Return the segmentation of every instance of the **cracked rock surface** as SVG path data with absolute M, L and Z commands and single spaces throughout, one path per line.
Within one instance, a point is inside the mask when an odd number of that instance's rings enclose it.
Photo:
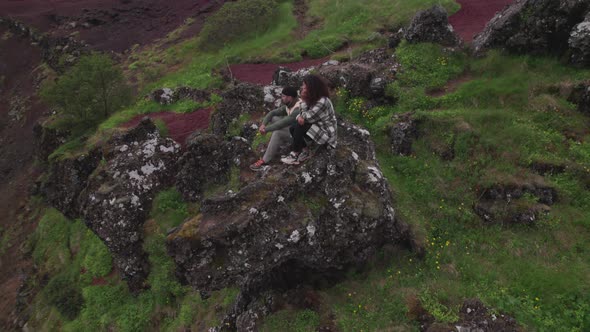
M 352 125 L 339 123 L 339 146 L 332 150 L 321 149 L 302 166 L 275 166 L 258 178 L 248 183 L 236 193 L 226 193 L 203 200 L 200 214 L 187 221 L 167 237 L 168 252 L 176 261 L 178 277 L 204 293 L 230 286 L 239 286 L 242 291 L 241 299 L 249 298 L 269 288 L 289 288 L 301 283 L 310 282 L 364 262 L 385 244 L 404 244 L 411 241 L 408 227 L 396 218 L 392 194 L 375 158 L 374 148 L 367 131 Z M 240 316 L 249 302 L 238 300 L 229 325 L 236 326 L 236 316 L 243 327 L 247 325 Z

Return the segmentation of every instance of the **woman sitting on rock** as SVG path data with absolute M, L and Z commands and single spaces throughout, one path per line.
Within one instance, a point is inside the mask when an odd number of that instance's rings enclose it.
M 291 135 L 293 139 L 292 150 L 289 155 L 281 159 L 282 162 L 288 164 L 299 164 L 312 156 L 311 152 L 305 141 L 306 136 L 320 146 L 326 144 L 328 147 L 335 148 L 337 140 L 337 122 L 333 105 L 329 98 L 329 89 L 323 78 L 316 75 L 309 75 L 303 78 L 303 83 L 300 89 L 300 96 L 303 101 L 301 104 L 301 111 L 297 119 L 297 123 L 290 128 Z

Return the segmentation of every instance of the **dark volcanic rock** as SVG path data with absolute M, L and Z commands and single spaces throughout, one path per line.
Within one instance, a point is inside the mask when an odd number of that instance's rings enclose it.
M 68 137 L 70 136 L 70 132 L 66 130 L 55 129 L 38 122 L 33 128 L 33 132 L 35 144 L 35 152 L 37 159 L 43 163 L 47 162 L 48 157 L 53 151 L 66 142 Z
M 390 128 L 388 134 L 391 140 L 391 150 L 394 155 L 411 155 L 413 142 L 418 136 L 418 123 L 413 117 L 413 113 L 405 113 L 403 114 L 395 115 L 393 119 L 393 124 Z
M 74 158 L 53 161 L 49 167 L 47 179 L 41 185 L 40 192 L 46 198 L 47 202 L 60 211 L 69 218 L 76 218 L 80 216 L 80 208 L 78 200 L 78 196 L 86 186 L 89 177 L 97 167 L 102 158 L 102 154 L 99 149 L 94 149 L 87 154 L 83 154 Z
M 586 81 L 578 84 L 573 88 L 572 92 L 568 98 L 569 101 L 574 103 L 578 105 L 578 111 L 586 114 L 590 115 L 590 81 Z
M 222 94 L 223 101 L 211 115 L 211 130 L 213 134 L 222 136 L 226 135 L 228 129 L 231 123 L 242 114 L 259 112 L 263 110 L 264 102 L 264 95 L 260 88 L 255 85 L 244 83 L 242 83 Z
M 65 72 L 68 68 L 76 63 L 80 56 L 90 54 L 90 46 L 77 40 L 73 37 L 53 37 L 39 32 L 35 29 L 13 19 L 0 17 L 0 25 L 4 25 L 14 33 L 24 38 L 29 38 L 32 42 L 40 47 L 43 59 L 53 69 L 60 73 Z
M 571 51 L 570 62 L 577 65 L 586 66 L 590 66 L 590 13 L 588 13 L 585 18 L 584 21 L 578 24 L 572 29 L 568 42 L 569 47 Z
M 278 86 L 284 87 L 287 86 L 300 87 L 303 81 L 303 77 L 310 74 L 315 67 L 303 68 L 293 72 L 290 68 L 279 66 L 273 74 L 272 84 Z
M 165 88 L 155 90 L 150 93 L 148 97 L 152 100 L 162 105 L 168 105 L 178 101 L 179 100 L 187 99 L 192 100 L 198 102 L 203 102 L 209 100 L 211 95 L 208 91 L 190 88 L 191 87 L 180 87 L 175 89 Z
M 372 78 L 375 74 L 375 69 L 372 67 L 367 65 L 351 62 L 353 63 L 347 63 L 335 66 L 328 66 L 320 68 L 319 73 L 329 81 L 332 87 L 344 87 L 354 96 L 361 96 L 369 98 L 372 96 L 371 82 Z
M 485 222 L 492 223 L 524 224 L 533 225 L 542 214 L 546 214 L 550 210 L 549 205 L 553 205 L 558 199 L 556 190 L 542 183 L 542 181 L 532 182 L 523 184 L 517 183 L 503 184 L 499 184 L 488 187 L 480 194 L 480 198 L 473 208 L 475 213 Z
M 475 37 L 473 44 L 476 53 L 495 47 L 504 48 L 515 53 L 564 55 L 569 52 L 571 56 L 570 60 L 575 63 L 588 65 L 588 36 L 584 32 L 588 31 L 587 25 L 582 23 L 590 7 L 590 0 L 518 0 L 498 14 L 488 23 L 483 31 Z
M 510 332 L 517 332 L 522 330 L 519 326 L 515 319 L 504 313 L 493 313 L 478 299 L 465 299 L 459 313 L 459 321 L 449 324 L 435 323 L 435 318 L 423 308 L 420 303 L 418 309 L 414 308 L 413 309 L 421 325 L 419 330 L 429 332 L 454 331 L 467 332 L 493 332 L 497 331 Z
M 407 226 L 395 217 L 390 189 L 380 170 L 367 132 L 343 123 L 339 131 L 339 148 L 332 150 L 321 150 L 302 166 L 273 168 L 235 193 L 230 193 L 206 199 L 202 203 L 201 214 L 181 225 L 167 240 L 168 252 L 176 262 L 178 276 L 204 293 L 225 287 L 238 285 L 242 290 L 232 313 L 228 316 L 230 325 L 251 326 L 246 316 L 236 321 L 256 295 L 269 288 L 289 288 L 301 283 L 312 282 L 328 275 L 341 274 L 344 269 L 364 262 L 385 244 L 411 243 L 410 233 Z M 202 166 L 193 171 L 202 172 Z
M 437 43 L 446 46 L 455 46 L 459 44 L 459 40 L 448 20 L 448 15 L 445 9 L 441 5 L 436 5 L 429 9 L 417 13 L 411 22 L 404 34 L 404 38 L 411 43 L 419 43 L 424 42 Z
M 248 141 L 240 137 L 232 138 L 229 142 L 216 135 L 204 133 L 197 133 L 188 139 L 186 151 L 178 161 L 178 173 L 176 177 L 176 186 L 183 196 L 188 201 L 196 201 L 200 199 L 203 190 L 206 185 L 226 183 L 229 179 L 230 171 L 232 165 L 239 166 L 243 164 L 247 164 L 254 157 Z
M 305 76 L 313 72 L 327 79 L 331 89 L 344 88 L 350 92 L 351 96 L 358 97 L 363 97 L 374 100 L 380 100 L 384 98 L 386 85 L 394 80 L 400 66 L 391 53 L 384 48 L 369 51 L 362 54 L 348 62 L 341 63 L 333 60 L 328 61 L 317 67 L 304 68 L 294 72 L 287 68 L 279 67 L 274 75 L 273 84 L 279 86 L 300 86 Z
M 105 163 L 100 165 L 88 182 L 86 189 L 80 195 L 82 216 L 89 228 L 99 236 L 113 254 L 114 261 L 132 291 L 137 291 L 143 288 L 145 279 L 150 271 L 146 255 L 142 250 L 143 224 L 148 213 L 154 196 L 159 190 L 172 185 L 180 146 L 170 138 L 161 138 L 154 124 L 149 119 L 145 119 L 135 128 L 122 135 L 115 137 L 106 144 Z

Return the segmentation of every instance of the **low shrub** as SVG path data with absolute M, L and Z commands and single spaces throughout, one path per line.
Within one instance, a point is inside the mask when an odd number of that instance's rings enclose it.
M 49 281 L 48 285 L 44 289 L 44 295 L 48 303 L 56 308 L 66 319 L 71 320 L 75 319 L 78 315 L 82 307 L 84 300 L 80 291 L 80 290 L 74 287 L 75 283 L 65 274 L 59 274 Z
M 60 127 L 67 128 L 75 135 L 93 128 L 104 119 L 123 108 L 132 100 L 131 91 L 124 79 L 122 72 L 107 55 L 99 54 L 93 54 L 81 58 L 80 61 L 54 83 L 45 84 L 42 88 L 41 95 L 45 102 L 51 105 L 59 111 L 59 118 L 57 122 Z

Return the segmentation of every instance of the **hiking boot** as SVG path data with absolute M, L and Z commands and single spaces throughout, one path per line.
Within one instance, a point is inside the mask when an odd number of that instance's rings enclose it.
M 291 152 L 289 155 L 283 158 L 281 158 L 281 162 L 291 165 L 298 165 L 299 163 L 298 159 L 299 155 L 299 154 L 295 152 Z
M 253 171 L 260 171 L 266 168 L 267 167 L 265 161 L 262 159 L 260 159 L 254 163 L 250 165 L 250 169 Z
M 305 161 L 311 158 L 312 156 L 312 154 L 310 150 L 308 149 L 304 149 L 299 155 L 297 159 L 297 160 L 299 163 L 303 163 Z

